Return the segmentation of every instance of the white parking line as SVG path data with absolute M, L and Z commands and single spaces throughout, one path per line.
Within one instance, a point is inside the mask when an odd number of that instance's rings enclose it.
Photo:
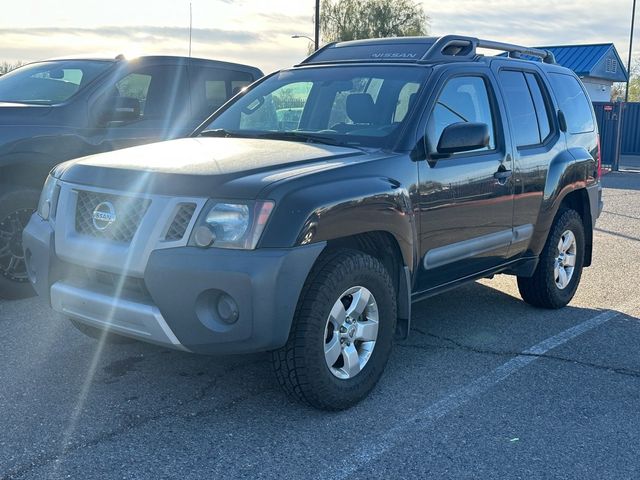
M 489 390 L 526 366 L 537 360 L 542 355 L 589 331 L 594 329 L 623 313 L 619 311 L 604 311 L 596 316 L 545 340 L 528 349 L 518 356 L 433 404 L 428 406 L 410 418 L 386 432 L 377 443 L 369 444 L 364 448 L 356 451 L 354 455 L 349 456 L 345 465 L 338 466 L 334 474 L 328 478 L 337 479 L 343 479 L 348 477 L 364 466 L 382 456 L 389 450 L 406 439 L 409 431 L 419 431 L 425 429 L 442 417 Z

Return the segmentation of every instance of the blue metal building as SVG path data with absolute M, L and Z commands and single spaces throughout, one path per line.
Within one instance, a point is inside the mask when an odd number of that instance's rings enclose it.
M 549 50 L 555 55 L 557 63 L 574 71 L 582 80 L 593 102 L 609 102 L 611 98 L 611 89 L 614 82 L 626 82 L 628 78 L 626 69 L 613 43 L 605 43 L 603 44 L 548 46 L 538 47 Z

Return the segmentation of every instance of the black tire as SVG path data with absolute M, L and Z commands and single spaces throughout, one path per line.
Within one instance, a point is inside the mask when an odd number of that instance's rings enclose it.
M 391 352 L 396 320 L 396 293 L 389 273 L 380 261 L 359 251 L 342 250 L 322 257 L 315 265 L 306 282 L 299 300 L 288 342 L 284 347 L 272 353 L 272 364 L 278 381 L 290 397 L 302 403 L 319 409 L 336 411 L 346 409 L 361 401 L 374 387 L 382 375 Z M 332 373 L 325 359 L 326 328 L 330 312 L 341 296 L 353 287 L 363 287 L 372 294 L 377 304 L 378 322 L 377 339 L 371 355 L 360 371 L 351 378 L 341 379 Z
M 136 342 L 135 339 L 127 337 L 110 332 L 106 332 L 98 328 L 87 325 L 69 317 L 70 322 L 76 329 L 85 335 L 91 338 L 102 341 L 104 338 L 104 342 L 108 344 L 130 344 Z
M 34 296 L 35 292 L 28 278 L 22 245 L 22 232 L 36 208 L 38 203 L 40 191 L 24 187 L 3 189 L 0 195 L 0 298 L 9 299 L 18 299 Z
M 518 277 L 517 281 L 520 294 L 525 302 L 536 307 L 552 309 L 558 309 L 567 305 L 575 295 L 580 281 L 584 263 L 585 241 L 584 227 L 581 217 L 574 209 L 562 209 L 557 215 L 552 226 L 544 248 L 540 256 L 539 263 L 532 277 Z M 559 254 L 558 245 L 563 234 L 568 231 L 572 232 L 575 238 L 576 248 L 574 269 L 570 280 L 566 287 L 561 289 L 556 283 L 554 269 L 556 260 Z

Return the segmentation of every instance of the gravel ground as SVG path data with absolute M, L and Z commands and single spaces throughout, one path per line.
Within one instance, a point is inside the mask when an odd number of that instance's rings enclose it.
M 267 354 L 215 358 L 196 356 L 137 343 L 102 347 L 84 336 L 37 299 L 0 303 L 0 479 L 285 478 L 519 478 L 634 479 L 640 477 L 640 287 L 640 173 L 611 173 L 605 177 L 605 209 L 595 232 L 594 266 L 585 271 L 579 292 L 570 306 L 560 311 L 537 310 L 520 302 L 514 278 L 502 276 L 472 284 L 415 305 L 412 338 L 397 344 L 383 380 L 366 400 L 348 412 L 328 414 L 290 403 L 280 391 L 270 371 Z

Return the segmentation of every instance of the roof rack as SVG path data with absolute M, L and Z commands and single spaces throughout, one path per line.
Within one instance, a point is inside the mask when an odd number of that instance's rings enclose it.
M 540 58 L 544 63 L 555 64 L 556 62 L 553 53 L 548 50 L 539 49 L 500 42 L 456 35 L 447 35 L 440 38 L 433 44 L 422 58 L 421 62 L 427 63 L 450 60 L 452 56 L 463 61 L 477 57 L 477 48 L 482 48 L 506 52 L 510 58 L 520 58 L 524 55 Z
M 482 48 L 506 52 L 510 58 L 521 58 L 527 60 L 538 58 L 546 63 L 555 64 L 555 58 L 550 51 L 494 41 L 482 40 L 477 38 L 457 35 L 448 35 L 440 37 L 398 37 L 373 39 L 328 43 L 296 66 L 313 64 L 391 62 L 428 64 L 441 62 L 445 63 L 455 61 L 476 61 L 480 56 L 477 52 L 477 48 Z

